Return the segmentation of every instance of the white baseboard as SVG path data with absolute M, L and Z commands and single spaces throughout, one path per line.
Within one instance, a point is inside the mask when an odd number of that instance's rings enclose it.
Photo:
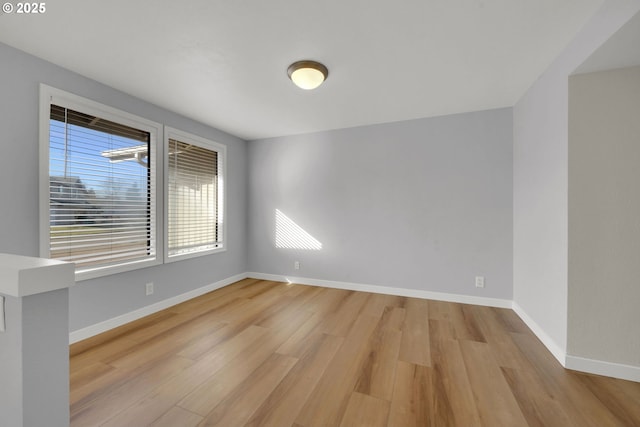
M 69 340 L 70 344 L 75 343 L 115 328 L 183 302 L 195 298 L 204 294 L 223 287 L 243 279 L 247 278 L 247 273 L 242 273 L 205 286 L 150 305 L 87 327 L 71 332 L 69 336 Z
M 383 286 L 344 282 L 280 275 L 252 272 L 248 272 L 247 277 L 265 280 L 286 282 L 299 284 L 341 289 L 383 294 L 435 300 L 468 304 L 505 308 L 512 308 L 512 302 L 511 300 L 445 293 L 403 288 L 387 287 Z
M 373 285 L 333 281 L 250 272 L 236 275 L 211 284 L 150 305 L 72 332 L 69 335 L 70 345 L 149 315 L 223 287 L 248 277 L 265 280 L 286 282 L 324 287 L 393 295 L 471 304 L 504 308 L 511 308 L 511 301 L 509 300 L 461 295 L 402 288 L 396 288 Z
M 171 298 L 153 304 L 96 324 L 71 332 L 68 338 L 71 344 L 91 337 L 157 312 L 246 278 L 285 282 L 340 289 L 452 302 L 504 308 L 511 308 L 525 323 L 559 362 L 565 368 L 583 372 L 640 382 L 640 367 L 607 362 L 568 355 L 517 303 L 510 300 L 454 294 L 403 288 L 399 288 L 307 278 L 252 272 L 239 274 Z
M 631 381 L 640 382 L 640 367 L 636 366 L 620 364 L 585 358 L 575 356 L 567 355 L 567 362 L 565 366 L 566 368 L 578 371 L 594 374 L 617 378 Z
M 532 331 L 545 346 L 560 363 L 564 367 L 566 367 L 566 351 L 554 341 L 531 317 L 523 310 L 521 306 L 514 301 L 512 304 L 512 308 L 515 312 Z

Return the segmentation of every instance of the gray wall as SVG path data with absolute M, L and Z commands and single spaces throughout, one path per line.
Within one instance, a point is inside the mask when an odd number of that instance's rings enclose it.
M 64 288 L 21 297 L 5 296 L 6 317 L 6 331 L 0 333 L 0 426 L 5 427 L 38 426 L 69 427 L 69 369 L 68 288 Z
M 514 195 L 513 218 L 514 223 L 513 268 L 514 300 L 549 339 L 545 344 L 555 346 L 557 353 L 566 353 L 567 334 L 568 272 L 568 77 L 590 54 L 626 22 L 640 7 L 640 3 L 621 0 L 608 0 L 579 34 L 514 107 Z
M 39 84 L 44 83 L 137 115 L 214 140 L 227 146 L 227 234 L 228 250 L 222 253 L 92 280 L 80 282 L 70 290 L 70 330 L 73 331 L 114 317 L 153 303 L 246 271 L 246 142 L 215 129 L 203 125 L 147 103 L 4 45 L 0 43 L 0 127 L 2 131 L 0 138 L 0 200 L 0 252 L 32 256 L 38 256 L 38 118 Z M 153 280 L 156 289 L 154 295 L 145 297 L 144 284 Z
M 511 109 L 494 110 L 254 141 L 249 143 L 249 267 L 251 271 L 374 285 L 510 299 L 512 295 L 512 138 Z M 321 251 L 279 248 L 274 243 L 276 208 L 322 244 Z M 473 280 L 476 275 L 486 276 L 486 289 L 476 289 Z M 295 260 L 301 261 L 301 270 L 294 270 Z
M 637 329 L 640 324 L 640 191 L 640 67 L 622 69 L 571 76 L 569 86 L 569 292 L 568 354 L 591 359 L 640 366 L 640 334 Z
M 67 427 L 69 420 L 69 383 L 68 320 L 67 316 L 69 300 L 68 289 L 64 288 L 21 298 L 22 310 L 22 348 L 18 351 L 22 352 L 23 384 L 23 427 L 39 426 Z
M 0 376 L 1 380 L 0 391 L 0 408 L 10 408 L 2 411 L 0 415 L 3 425 L 9 427 L 22 426 L 24 409 L 23 402 L 23 391 L 22 328 L 23 308 L 21 298 L 5 296 L 5 309 L 6 331 L 0 333 Z

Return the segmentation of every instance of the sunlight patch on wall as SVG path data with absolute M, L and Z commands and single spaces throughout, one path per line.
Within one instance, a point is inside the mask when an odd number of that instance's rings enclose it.
M 276 248 L 311 250 L 322 250 L 322 243 L 316 239 L 279 210 L 275 209 L 275 220 L 276 224 L 275 233 L 275 244 Z

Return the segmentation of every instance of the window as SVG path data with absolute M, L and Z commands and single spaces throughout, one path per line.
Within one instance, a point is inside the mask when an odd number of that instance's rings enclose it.
M 224 179 L 226 147 L 209 140 L 169 127 L 163 129 L 162 125 L 41 84 L 40 158 L 40 255 L 76 263 L 76 280 L 82 280 L 225 250 L 224 193 Z
M 157 140 L 161 130 L 161 125 L 128 114 L 43 85 L 41 91 L 42 96 L 41 127 L 41 255 L 76 263 L 76 278 L 80 280 L 158 263 L 157 249 L 159 245 L 157 233 L 159 215 L 157 211 L 158 153 Z
M 174 129 L 165 127 L 167 194 L 166 200 L 167 208 L 167 241 L 166 261 L 205 254 L 223 250 L 224 224 L 223 218 L 224 208 L 224 175 L 225 147 L 200 137 Z

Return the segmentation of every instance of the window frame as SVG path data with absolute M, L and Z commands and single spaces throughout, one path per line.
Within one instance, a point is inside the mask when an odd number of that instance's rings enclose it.
M 218 188 L 216 193 L 218 198 L 218 204 L 222 206 L 218 211 L 218 215 L 219 231 L 222 235 L 220 246 L 215 248 L 194 252 L 169 256 L 169 221 L 168 217 L 169 207 L 169 156 L 165 154 L 163 157 L 164 163 L 164 211 L 165 215 L 164 228 L 164 262 L 169 263 L 192 258 L 204 256 L 226 251 L 227 249 L 226 192 L 226 161 L 227 157 L 226 150 L 226 146 L 212 140 L 178 129 L 164 125 L 164 141 L 163 148 L 165 153 L 169 153 L 169 141 L 172 139 L 181 142 L 197 146 L 217 152 L 218 168 Z
M 158 231 L 164 229 L 164 196 L 165 192 L 163 172 L 164 147 L 163 140 L 163 125 L 158 123 L 132 114 L 44 84 L 40 84 L 39 140 L 39 221 L 40 257 L 50 258 L 50 187 L 49 172 L 50 154 L 49 150 L 50 142 L 50 110 L 52 104 L 67 108 L 149 132 L 151 152 L 149 156 L 151 171 L 152 191 L 155 197 L 155 209 L 152 204 L 152 215 L 150 227 L 152 255 L 145 259 L 126 262 L 113 265 L 76 269 L 75 276 L 76 282 L 162 264 L 165 245 L 163 240 L 165 234 Z

